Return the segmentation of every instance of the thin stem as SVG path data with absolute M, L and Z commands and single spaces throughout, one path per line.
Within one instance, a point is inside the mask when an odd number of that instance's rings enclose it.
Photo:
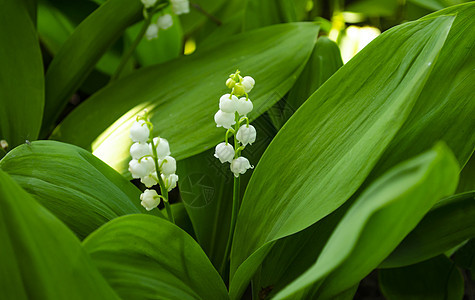
M 157 178 L 159 183 L 160 188 L 162 197 L 164 198 L 164 204 L 167 212 L 168 218 L 170 222 L 175 223 L 174 217 L 172 212 L 170 206 L 168 199 L 168 191 L 162 178 L 160 174 L 161 174 L 158 162 L 156 146 L 152 138 L 151 143 L 154 163 L 157 174 Z
M 220 273 L 224 278 L 224 274 L 229 257 L 231 249 L 235 226 L 239 209 L 240 197 L 240 176 L 236 177 L 234 175 L 233 196 L 233 202 L 231 220 L 230 226 L 230 230 L 223 258 L 220 269 Z M 239 115 L 240 114 L 236 113 L 236 117 L 235 132 L 237 132 L 239 124 Z M 239 142 L 234 134 L 234 146 L 235 148 L 239 146 Z M 235 159 L 240 155 L 237 153 L 235 153 Z
M 118 67 L 115 72 L 112 76 L 110 80 L 110 82 L 117 80 L 120 76 L 127 63 L 134 52 L 136 48 L 141 41 L 143 37 L 147 30 L 147 29 L 151 22 L 151 18 L 149 18 L 151 17 L 145 18 L 144 23 L 141 28 L 136 38 L 125 54 L 123 56 Z

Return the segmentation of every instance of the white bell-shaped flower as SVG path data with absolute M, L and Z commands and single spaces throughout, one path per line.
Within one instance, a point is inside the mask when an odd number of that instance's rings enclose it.
M 233 159 L 235 154 L 235 151 L 233 146 L 224 142 L 222 142 L 216 146 L 214 156 L 219 159 L 221 163 L 228 162 L 232 162 Z
M 143 4 L 145 8 L 149 8 L 154 6 L 157 1 L 158 0 L 141 0 L 141 1 Z
M 237 107 L 237 111 L 240 115 L 244 115 L 244 116 L 251 112 L 253 109 L 253 105 L 250 99 L 247 99 L 246 101 L 246 97 L 242 97 L 238 99 L 236 109 Z
M 148 40 L 152 40 L 158 37 L 159 28 L 157 24 L 153 23 L 149 25 L 146 31 L 145 35 L 147 39 Z
M 233 94 L 237 96 L 241 96 L 245 94 L 245 88 L 243 84 L 241 83 L 236 83 L 233 88 Z
M 169 14 L 164 14 L 166 15 L 159 16 L 157 22 L 158 27 L 161 29 L 165 30 L 169 28 L 173 25 L 173 20 L 171 15 Z
M 131 174 L 133 178 L 141 178 L 146 176 L 152 172 L 154 171 L 154 162 L 152 158 L 150 157 L 146 157 L 140 160 L 140 161 L 136 159 L 131 160 L 129 163 L 129 171 Z
M 157 173 L 155 172 L 153 172 L 141 178 L 141 182 L 147 187 L 149 188 L 157 184 L 158 183 L 157 178 Z
M 157 152 L 157 157 L 160 159 L 162 159 L 167 156 L 171 154 L 170 149 L 168 141 L 166 139 L 162 138 L 155 137 L 154 139 L 153 137 L 153 144 L 155 145 Z M 151 144 L 150 142 L 150 144 L 149 149 L 153 154 L 153 150 Z
M 225 94 L 220 98 L 219 107 L 221 111 L 234 114 L 236 112 L 236 108 L 238 100 L 238 99 L 236 96 L 228 94 Z
M 170 191 L 176 187 L 178 179 L 179 179 L 178 175 L 174 174 L 171 174 L 167 176 L 163 174 L 161 174 L 162 180 L 163 180 L 168 191 Z
M 137 160 L 143 157 L 151 154 L 150 148 L 148 143 L 138 142 L 137 142 L 133 144 L 132 145 L 130 149 L 130 154 L 133 159 L 137 159 Z
M 139 142 L 146 143 L 149 138 L 150 131 L 145 121 L 141 120 L 140 120 L 133 123 L 130 130 L 130 134 L 129 137 L 135 142 Z
M 189 13 L 189 1 L 187 0 L 171 0 L 172 8 L 174 13 L 177 15 Z
M 245 146 L 248 144 L 251 144 L 255 142 L 256 138 L 256 129 L 251 125 L 242 125 L 238 130 L 236 137 L 239 141 L 240 142 Z
M 230 168 L 232 172 L 233 172 L 235 177 L 239 177 L 239 174 L 244 174 L 247 170 L 248 169 L 252 169 L 253 167 L 252 165 L 251 167 L 249 160 L 246 158 L 241 156 L 235 159 L 231 162 Z
M 214 117 L 217 127 L 223 127 L 227 129 L 232 128 L 230 127 L 236 123 L 235 118 L 235 114 L 233 113 L 228 113 L 221 111 L 223 110 L 218 110 Z
M 140 195 L 141 205 L 148 211 L 149 211 L 157 207 L 160 203 L 160 198 L 156 191 L 154 190 L 147 189 Z
M 165 156 L 164 158 L 159 160 L 158 162 L 161 167 L 161 173 L 163 173 L 165 175 L 170 175 L 176 172 L 176 161 L 173 157 L 169 156 Z
M 255 84 L 255 80 L 251 77 L 249 76 L 245 76 L 242 80 L 242 84 L 246 93 L 249 93 L 251 91 Z

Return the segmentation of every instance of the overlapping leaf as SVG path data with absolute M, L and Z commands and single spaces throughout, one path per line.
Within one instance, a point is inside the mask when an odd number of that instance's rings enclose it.
M 408 161 L 392 169 L 367 188 L 351 207 L 340 222 L 322 251 L 316 262 L 305 272 L 278 294 L 275 299 L 294 299 L 298 296 L 308 292 L 308 288 L 312 288 L 313 299 L 328 299 L 355 285 L 375 268 L 399 243 L 410 230 L 415 227 L 420 220 L 433 204 L 442 197 L 453 193 L 457 185 L 459 167 L 455 158 L 449 149 L 443 144 L 438 144 L 431 150 Z
M 109 220 L 125 214 L 146 213 L 145 209 L 140 205 L 140 190 L 104 163 L 87 151 L 75 146 L 53 141 L 38 141 L 23 145 L 13 150 L 0 161 L 0 168 L 11 175 L 13 179 L 74 231 L 81 239 Z M 159 214 L 157 209 L 151 213 Z
M 2 242 L 0 249 L 0 299 L 49 299 L 53 300 L 74 299 L 119 299 L 98 271 L 74 234 L 50 212 L 39 204 L 10 177 L 4 172 L 0 170 L 0 238 Z
M 241 265 L 251 254 L 258 258 L 260 247 L 267 248 L 270 242 L 304 229 L 332 212 L 348 199 L 359 187 L 408 116 L 429 75 L 435 61 L 445 41 L 454 17 L 446 16 L 406 24 L 392 29 L 378 38 L 328 80 L 294 115 L 281 130 L 269 147 L 256 169 L 244 197 L 238 219 L 231 258 L 231 295 L 235 298 L 239 297 L 258 264 L 247 262 Z
M 98 268 L 109 283 L 123 299 L 174 299 L 178 300 L 193 299 L 228 299 L 227 290 L 221 278 L 197 243 L 181 229 L 164 219 L 143 215 L 133 215 L 118 218 L 108 223 L 89 236 L 83 244 Z

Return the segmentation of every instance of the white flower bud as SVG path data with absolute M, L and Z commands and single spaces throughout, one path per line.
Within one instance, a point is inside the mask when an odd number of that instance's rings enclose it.
M 132 158 L 137 160 L 143 157 L 151 154 L 150 150 L 149 145 L 148 143 L 140 143 L 139 142 L 132 144 L 132 146 L 130 148 L 130 154 Z
M 156 191 L 154 190 L 147 189 L 140 195 L 141 205 L 148 211 L 152 210 L 152 209 L 157 207 L 160 203 L 160 198 Z
M 159 164 L 161 169 L 161 173 L 165 174 L 166 175 L 170 175 L 176 172 L 176 161 L 173 157 L 169 156 L 165 156 L 164 158 L 159 160 Z
M 236 109 L 237 107 L 237 113 L 238 111 L 239 115 L 244 115 L 244 116 L 251 112 L 253 109 L 253 105 L 250 99 L 247 99 L 246 101 L 246 97 L 242 97 L 238 99 Z
M 189 13 L 189 1 L 187 0 L 171 0 L 172 8 L 175 14 L 177 15 Z
M 252 125 L 246 126 L 248 125 L 242 125 L 238 130 L 237 135 L 236 133 L 236 137 L 245 147 L 247 144 L 251 144 L 255 142 L 256 138 L 256 130 Z
M 235 111 L 236 113 L 236 108 L 238 99 L 236 96 L 228 94 L 224 94 L 226 95 L 221 96 L 219 106 L 220 110 L 227 113 L 231 113 L 234 115 Z
M 163 180 L 168 191 L 170 191 L 176 187 L 178 179 L 179 179 L 178 175 L 174 174 L 169 174 L 171 175 L 166 176 L 163 174 L 161 174 L 162 180 Z
M 134 122 L 130 130 L 130 134 L 129 137 L 135 142 L 139 142 L 146 143 L 149 138 L 150 131 L 145 121 L 141 120 Z
M 243 84 L 241 83 L 236 83 L 233 88 L 233 91 L 234 95 L 239 96 L 241 96 L 245 94 L 245 88 Z
M 147 29 L 145 35 L 147 39 L 147 40 L 151 40 L 157 38 L 158 36 L 159 28 L 157 24 L 153 23 L 154 24 L 150 24 Z
M 221 127 L 221 126 L 227 129 L 231 128 L 231 126 L 235 124 L 235 114 L 233 113 L 227 113 L 220 110 L 218 110 L 214 117 L 217 127 Z
M 140 160 L 134 159 L 129 162 L 129 171 L 132 175 L 133 178 L 141 178 L 146 176 L 152 172 L 154 171 L 154 162 L 152 158 L 148 157 L 147 157 Z
M 246 169 L 250 169 L 254 168 L 254 167 L 250 165 L 250 163 L 248 159 L 244 157 L 238 157 L 231 162 L 230 168 L 232 172 L 233 172 L 235 177 L 239 177 L 239 174 L 243 174 L 248 170 Z
M 235 154 L 235 151 L 232 145 L 222 142 L 216 146 L 214 156 L 219 159 L 221 163 L 228 162 L 232 162 L 233 159 Z
M 1 141 L 0 139 L 0 146 L 2 149 L 7 150 L 9 146 L 8 142 L 6 140 L 2 139 Z
M 226 86 L 231 89 L 233 88 L 236 83 L 233 78 L 228 78 L 226 82 Z
M 162 138 L 155 137 L 154 139 L 153 137 L 153 142 L 156 148 L 157 152 L 157 157 L 160 159 L 162 159 L 167 156 L 171 154 L 168 141 L 166 139 Z M 149 145 L 149 149 L 153 154 L 153 151 L 151 143 Z
M 152 173 L 151 173 L 146 176 L 141 178 L 141 182 L 147 187 L 149 188 L 157 184 L 158 182 L 156 178 L 157 178 L 157 174 L 158 173 L 154 172 Z
M 141 0 L 141 1 L 143 4 L 145 8 L 149 8 L 154 6 L 157 1 L 158 0 Z
M 255 84 L 255 80 L 251 77 L 249 76 L 245 76 L 242 81 L 242 84 L 244 87 L 245 92 L 248 93 L 251 91 Z
M 173 20 L 171 15 L 170 14 L 166 14 L 162 16 L 160 16 L 158 17 L 157 24 L 159 28 L 165 30 L 169 28 L 173 25 Z

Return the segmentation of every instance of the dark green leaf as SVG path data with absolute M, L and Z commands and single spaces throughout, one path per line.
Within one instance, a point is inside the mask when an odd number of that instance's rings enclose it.
M 193 299 L 228 299 L 227 290 L 221 278 L 197 243 L 182 230 L 165 219 L 144 215 L 132 215 L 118 218 L 108 223 L 89 236 L 83 244 L 100 271 L 109 283 L 123 299 L 174 299 L 178 300 Z
M 428 259 L 444 252 L 456 246 L 466 240 L 475 236 L 475 191 L 474 191 L 450 197 L 439 203 L 426 215 L 418 225 L 403 241 L 388 258 L 384 261 L 380 267 L 387 268 L 391 268 L 409 265 Z
M 0 168 L 11 175 L 14 180 L 67 225 L 82 239 L 103 224 L 116 217 L 127 214 L 147 212 L 140 204 L 140 190 L 104 163 L 85 150 L 75 146 L 53 141 L 39 141 L 23 145 L 13 150 L 0 161 Z M 159 214 L 158 210 L 153 210 L 153 214 Z
M 42 59 L 37 34 L 24 1 L 0 0 L 0 102 L 0 140 L 5 139 L 11 149 L 27 140 L 33 140 L 37 139 L 41 123 L 44 104 L 44 83 Z M 0 150 L 0 158 L 4 151 Z
M 49 299 L 53 300 L 76 299 L 119 299 L 95 267 L 87 254 L 83 249 L 79 241 L 68 228 L 46 209 L 39 204 L 4 172 L 0 170 L 0 239 L 2 243 L 0 250 L 0 299 Z
M 464 294 L 464 284 L 462 275 L 454 263 L 445 256 L 439 256 L 429 260 L 413 265 L 405 267 L 392 269 L 379 270 L 379 281 L 381 289 L 386 299 L 391 300 L 444 300 L 448 299 L 453 300 L 462 299 Z

